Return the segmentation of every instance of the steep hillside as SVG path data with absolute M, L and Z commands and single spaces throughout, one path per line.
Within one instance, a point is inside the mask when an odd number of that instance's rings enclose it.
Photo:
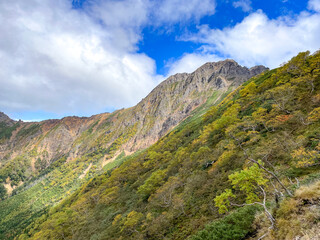
M 251 77 L 267 69 L 261 66 L 249 69 L 242 67 L 232 60 L 227 60 L 221 62 L 205 64 L 194 72 L 190 74 L 178 74 L 168 78 L 157 87 L 144 99 L 134 107 L 120 110 L 110 113 L 96 115 L 88 118 L 72 117 L 67 117 L 60 120 L 48 120 L 37 123 L 30 123 L 13 121 L 1 112 L 0 118 L 0 181 L 1 199 L 6 199 L 0 203 L 0 236 L 6 239 L 13 237 L 34 218 L 41 215 L 48 208 L 73 192 L 83 183 L 95 175 L 111 168 L 122 162 L 124 156 L 145 148 L 157 141 L 180 122 L 193 114 L 201 114 L 208 106 L 219 102 L 230 91 L 240 85 Z
M 107 113 L 93 116 L 89 118 L 68 117 L 61 120 L 49 120 L 38 123 L 31 123 L 15 122 L 2 113 L 0 121 L 4 126 L 12 127 L 16 125 L 11 134 L 1 138 L 2 142 L 1 146 L 2 150 L 0 157 L 2 163 L 4 159 L 11 159 L 17 156 L 35 149 L 38 155 L 44 152 L 41 160 L 47 162 L 44 164 L 49 165 L 61 155 L 65 155 L 69 158 L 75 158 L 89 152 L 99 150 L 107 153 L 111 144 L 114 150 L 125 150 L 130 152 L 145 148 L 156 141 L 185 118 L 196 108 L 204 103 L 217 91 L 220 95 L 231 87 L 236 87 L 240 85 L 251 77 L 266 70 L 262 65 L 249 69 L 242 67 L 232 60 L 227 60 L 222 62 L 212 63 L 207 63 L 191 74 L 177 74 L 168 78 L 157 87 L 144 99 L 134 107 L 117 111 L 111 114 Z M 119 138 L 123 139 L 120 144 Z M 91 134 L 95 136 L 86 136 Z
M 214 106 L 204 115 L 180 126 L 146 150 L 124 161 L 120 166 L 92 179 L 68 198 L 32 223 L 18 239 L 192 239 L 196 240 L 211 239 L 257 239 L 263 235 L 270 239 L 319 239 L 318 224 L 318 214 L 311 211 L 318 208 L 318 200 L 320 169 L 320 52 L 311 55 L 307 53 L 301 53 L 283 66 L 253 78 L 228 95 L 218 106 Z M 306 221 L 309 225 L 296 221 L 293 229 L 286 216 L 292 220 L 297 219 Z M 309 186 L 298 187 L 305 184 L 314 184 Z

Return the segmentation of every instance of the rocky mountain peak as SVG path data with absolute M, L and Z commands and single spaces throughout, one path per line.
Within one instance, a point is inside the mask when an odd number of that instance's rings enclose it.
M 11 119 L 5 114 L 2 112 L 0 112 L 0 123 L 3 122 L 1 123 L 6 123 L 8 125 L 12 125 L 15 121 Z
M 208 62 L 200 67 L 192 73 L 181 73 L 173 75 L 168 78 L 160 84 L 145 98 L 133 109 L 135 118 L 143 121 L 142 128 L 137 130 L 145 133 L 138 135 L 135 142 L 149 142 L 143 145 L 145 147 L 161 137 L 181 121 L 190 115 L 193 110 L 202 105 L 217 92 L 217 102 L 224 92 L 226 92 L 237 87 L 252 77 L 268 69 L 260 65 L 251 69 L 241 66 L 235 61 L 231 59 L 226 60 L 217 62 Z
M 258 65 L 253 67 L 252 67 L 249 69 L 252 75 L 254 76 L 260 74 L 260 73 L 265 71 L 269 69 L 262 65 Z
M 218 75 L 228 81 L 232 81 L 234 85 L 239 85 L 250 78 L 263 72 L 269 69 L 261 65 L 253 67 L 249 69 L 247 67 L 243 67 L 240 65 L 235 61 L 231 59 L 225 59 L 227 60 L 216 62 L 209 62 L 203 65 L 197 69 L 194 73 L 196 75 L 210 79 L 217 77 Z
M 205 89 L 214 88 L 218 89 L 232 85 L 234 86 L 238 86 L 252 77 L 261 73 L 269 69 L 261 65 L 255 66 L 249 69 L 240 65 L 235 61 L 231 59 L 226 59 L 226 60 L 215 62 L 210 62 L 206 63 L 191 73 L 178 73 L 169 77 L 153 90 L 151 94 L 155 92 L 160 91 L 167 86 L 173 84 L 183 85 L 183 89 L 188 88 L 192 90 L 196 89 L 201 90 Z M 180 88 L 175 88 L 175 90 L 183 90 Z

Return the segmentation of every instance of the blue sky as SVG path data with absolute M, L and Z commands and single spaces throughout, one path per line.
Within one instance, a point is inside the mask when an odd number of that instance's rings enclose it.
M 55 1 L 45 0 L 0 1 L 0 30 L 2 34 L 0 41 L 0 109 L 14 119 L 37 120 L 62 117 L 71 115 L 86 116 L 135 105 L 158 84 L 170 75 L 179 72 L 191 72 L 206 62 L 232 58 L 244 66 L 250 67 L 260 64 L 273 68 L 288 60 L 299 52 L 308 50 L 312 52 L 319 49 L 320 29 L 320 0 L 270 0 L 266 1 L 242 0 L 94 0 L 59 0 Z
M 265 1 L 254 1 L 250 2 L 251 9 L 248 11 L 243 11 L 242 7 L 235 8 L 233 3 L 238 1 L 226 1 L 224 0 L 216 3 L 215 14 L 210 16 L 205 16 L 196 23 L 191 21 L 184 25 L 180 26 L 178 25 L 173 27 L 174 29 L 164 34 L 163 28 L 155 29 L 152 27 L 148 27 L 143 30 L 143 40 L 138 44 L 140 52 L 145 53 L 156 61 L 158 74 L 167 74 L 169 66 L 166 67 L 166 63 L 171 59 L 172 60 L 179 58 L 185 53 L 193 53 L 202 45 L 188 41 L 177 41 L 178 38 L 186 32 L 197 32 L 197 26 L 206 24 L 213 28 L 222 29 L 226 27 L 231 27 L 242 21 L 247 16 L 256 10 L 260 9 L 267 14 L 269 18 L 276 18 L 280 16 L 287 15 L 293 16 L 308 8 L 307 7 L 307 1 L 300 0 L 292 1 L 271 0 Z

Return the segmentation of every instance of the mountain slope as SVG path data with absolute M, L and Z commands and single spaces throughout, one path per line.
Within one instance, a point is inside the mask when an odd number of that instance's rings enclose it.
M 9 177 L 8 182 L 15 186 L 29 178 L 35 173 L 50 166 L 50 164 L 64 156 L 70 161 L 87 153 L 101 154 L 104 158 L 100 165 L 104 165 L 106 161 L 118 155 L 123 151 L 130 153 L 146 147 L 153 143 L 184 119 L 196 108 L 202 105 L 217 91 L 221 94 L 225 92 L 231 87 L 236 87 L 254 75 L 266 70 L 261 66 L 250 69 L 240 66 L 232 60 L 227 60 L 222 62 L 206 64 L 191 74 L 178 74 L 169 78 L 157 87 L 144 99 L 134 107 L 109 113 L 96 115 L 89 118 L 67 117 L 60 120 L 49 120 L 38 123 L 15 122 L 2 113 L 0 120 L 4 130 L 0 129 L 1 135 L 1 143 L 0 162 L 2 170 L 16 158 L 25 155 L 29 162 L 26 167 L 28 171 L 22 176 L 13 176 L 8 168 L 7 174 L 0 174 L 0 180 L 5 181 Z
M 37 123 L 29 123 L 13 121 L 2 113 L 0 118 L 2 126 L 0 141 L 0 186 L 5 186 L 7 193 L 12 196 L 4 201 L 0 202 L 0 235 L 7 239 L 14 237 L 19 231 L 31 222 L 33 218 L 43 213 L 50 207 L 69 195 L 94 175 L 109 169 L 120 163 L 125 155 L 147 147 L 163 136 L 180 122 L 196 112 L 201 106 L 202 111 L 208 107 L 208 103 L 218 102 L 223 98 L 224 94 L 238 86 L 251 77 L 267 69 L 261 66 L 250 69 L 242 67 L 232 60 L 227 60 L 216 63 L 207 63 L 191 74 L 177 74 L 163 82 L 135 107 L 119 110 L 112 113 L 99 114 L 88 118 L 68 117 L 58 120 L 48 120 Z
M 146 150 L 127 160 L 118 167 L 91 180 L 71 196 L 27 228 L 20 239 L 184 239 L 232 239 L 259 238 L 268 228 L 268 221 L 263 214 L 259 215 L 253 225 L 254 215 L 259 209 L 241 209 L 225 217 L 219 214 L 213 200 L 231 185 L 228 176 L 235 172 L 254 166 L 252 159 L 260 160 L 261 164 L 270 172 L 274 173 L 282 184 L 292 192 L 298 186 L 291 181 L 295 178 L 302 184 L 312 182 L 320 178 L 320 52 L 311 55 L 302 52 L 282 67 L 265 73 L 252 79 L 227 96 L 217 107 L 212 107 L 204 116 L 179 127 Z M 316 187 L 311 191 L 301 190 L 304 194 L 298 193 L 292 198 L 288 196 L 278 205 L 278 196 L 282 200 L 286 193 L 272 175 L 265 173 L 266 197 L 275 215 L 279 217 L 278 228 L 269 234 L 269 239 L 283 239 L 287 236 L 297 237 L 303 235 L 306 229 L 298 226 L 292 232 L 283 219 L 287 211 L 293 219 L 296 213 L 289 206 L 300 206 L 303 211 L 307 211 L 306 203 L 316 207 Z M 246 196 L 239 189 L 235 189 L 236 201 L 239 205 L 245 203 Z M 254 196 L 257 202 L 263 199 L 263 194 L 256 192 Z M 316 217 L 309 215 L 310 224 L 316 224 Z M 293 198 L 293 205 L 285 205 Z M 314 225 L 310 229 L 317 229 Z
M 191 74 L 177 74 L 168 78 L 157 87 L 144 99 L 134 107 L 128 109 L 118 110 L 111 114 L 100 114 L 88 118 L 68 117 L 61 120 L 50 120 L 37 123 L 15 123 L 20 126 L 16 131 L 17 135 L 13 136 L 4 142 L 2 146 L 3 150 L 0 156 L 2 159 L 7 154 L 18 155 L 23 152 L 30 151 L 34 146 L 49 154 L 44 158 L 49 164 L 58 157 L 54 154 L 58 151 L 61 155 L 69 154 L 75 157 L 91 150 L 86 147 L 77 145 L 77 146 L 72 145 L 76 139 L 82 137 L 82 141 L 87 139 L 82 134 L 87 130 L 95 132 L 95 139 L 98 143 L 91 144 L 106 149 L 118 138 L 123 135 L 131 129 L 134 133 L 125 143 L 122 149 L 128 151 L 133 151 L 144 148 L 157 140 L 183 119 L 189 115 L 193 110 L 204 103 L 217 90 L 224 92 L 231 86 L 236 87 L 240 85 L 251 77 L 266 70 L 266 68 L 259 66 L 249 69 L 240 66 L 235 62 L 231 60 L 227 60 L 216 63 L 208 63 L 204 65 Z M 15 122 L 10 120 L 10 126 Z M 29 145 L 26 147 L 27 140 Z M 5 121 L 9 121 L 7 117 Z M 59 138 L 59 142 L 55 141 Z

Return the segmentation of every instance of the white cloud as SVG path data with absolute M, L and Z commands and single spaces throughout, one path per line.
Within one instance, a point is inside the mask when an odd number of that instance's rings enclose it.
M 125 1 L 110 0 L 106 1 L 102 0 L 96 0 L 92 2 L 95 4 L 89 5 L 86 10 L 92 18 L 95 18 L 103 23 L 104 27 L 104 32 L 108 32 L 108 39 L 113 49 L 116 49 L 124 47 L 131 51 L 135 50 L 135 44 L 141 39 L 140 32 L 140 27 L 148 22 L 148 16 L 150 9 L 150 4 L 148 0 L 123 0 Z
M 320 12 L 320 0 L 310 0 L 308 3 L 308 9 L 313 10 L 317 12 Z
M 103 27 L 83 12 L 72 10 L 69 1 L 62 1 L 37 0 L 27 1 L 21 0 L 19 1 L 1 1 L 0 6 L 1 37 L 0 44 L 0 82 L 1 86 L 0 99 L 0 108 L 12 110 L 43 110 L 56 113 L 81 114 L 89 114 L 98 112 L 109 107 L 120 107 L 133 105 L 150 91 L 156 83 L 153 79 L 155 75 L 155 62 L 146 55 L 134 53 L 135 46 L 140 37 L 135 30 L 141 23 L 141 16 L 133 16 L 125 20 L 119 19 L 107 24 Z M 105 8 L 105 13 L 115 13 L 113 8 L 122 9 L 117 4 Z M 135 26 L 133 18 L 138 22 Z
M 196 42 L 203 43 L 207 52 L 212 53 L 218 52 L 226 57 L 234 59 L 244 66 L 252 66 L 258 64 L 263 64 L 271 68 L 276 67 L 283 62 L 288 60 L 299 52 L 308 50 L 315 51 L 319 49 L 320 29 L 320 13 L 302 12 L 294 18 L 287 16 L 283 16 L 276 19 L 269 19 L 266 14 L 260 10 L 251 14 L 233 27 L 221 29 L 211 29 L 205 25 L 199 27 L 199 31 L 196 35 L 187 37 L 186 40 L 191 40 Z
M 4 111 L 43 111 L 70 115 L 75 114 L 86 115 L 100 112 L 108 108 L 114 108 L 127 107 L 135 104 L 149 92 L 158 82 L 161 77 L 156 75 L 154 60 L 142 53 L 137 53 L 137 44 L 142 39 L 141 28 L 148 25 L 158 25 L 198 19 L 207 14 L 213 14 L 215 5 L 213 0 L 172 1 L 166 0 L 159 1 L 143 0 L 92 0 L 81 10 L 72 9 L 70 0 L 29 0 L 16 0 L 14 1 L 0 1 L 0 59 L 1 63 L 0 68 L 0 108 Z
M 241 11 L 248 12 L 252 10 L 251 4 L 251 0 L 238 0 L 240 1 L 235 1 L 234 0 L 233 5 L 235 8 L 239 8 L 239 7 L 243 10 Z
M 189 1 L 181 0 L 163 0 L 161 1 L 153 1 L 153 16 L 157 24 L 177 22 L 182 22 L 186 21 L 190 19 L 197 20 L 206 15 L 214 15 L 216 5 L 215 0 L 187 0 Z

